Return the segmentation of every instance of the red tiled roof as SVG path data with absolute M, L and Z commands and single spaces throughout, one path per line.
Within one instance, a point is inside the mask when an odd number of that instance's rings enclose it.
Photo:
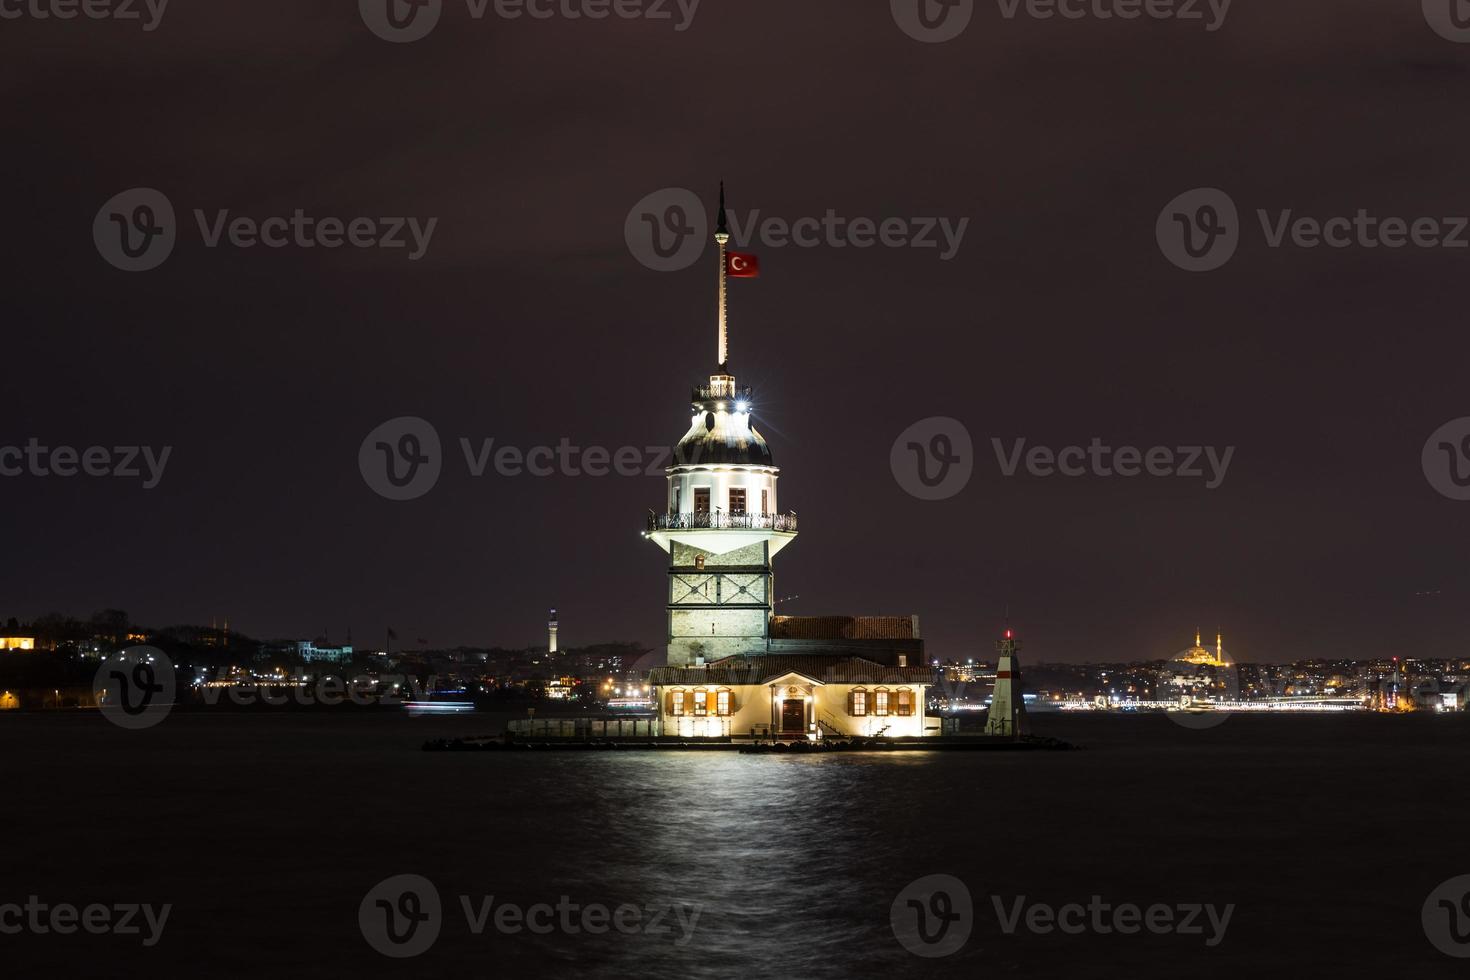
M 865 640 L 915 639 L 914 617 L 904 616 L 778 616 L 771 618 L 770 633 L 772 639 L 805 639 L 828 640 L 846 639 Z
M 721 684 L 726 685 L 763 684 L 790 672 L 797 672 L 824 683 L 871 684 L 914 683 L 933 684 L 936 680 L 936 669 L 929 667 L 900 667 L 881 664 L 857 657 L 812 654 L 808 655 L 765 655 L 728 657 L 701 667 L 655 667 L 650 672 L 649 683 L 656 686 Z

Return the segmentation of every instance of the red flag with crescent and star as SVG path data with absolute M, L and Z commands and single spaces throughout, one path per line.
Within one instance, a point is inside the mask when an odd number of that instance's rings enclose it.
M 730 251 L 726 257 L 726 274 L 732 278 L 755 278 L 759 276 L 759 259 L 755 254 Z

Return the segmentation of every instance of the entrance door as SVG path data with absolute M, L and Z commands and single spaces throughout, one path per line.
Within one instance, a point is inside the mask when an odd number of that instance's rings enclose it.
M 804 699 L 796 698 L 788 698 L 783 701 L 781 717 L 781 731 L 783 735 L 806 735 L 805 704 Z

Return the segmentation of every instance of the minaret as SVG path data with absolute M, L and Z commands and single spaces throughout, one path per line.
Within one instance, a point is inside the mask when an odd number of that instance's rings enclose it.
M 1002 639 L 996 642 L 999 655 L 995 684 L 985 729 L 985 735 L 1015 737 L 1030 733 L 1022 694 L 1019 664 L 1016 655 L 1020 647 L 1012 629 L 1007 628 Z
M 1215 661 L 1216 661 L 1216 665 L 1223 665 L 1223 646 L 1222 633 L 1217 633 L 1217 645 Z
M 729 235 L 722 182 L 714 240 L 718 247 L 717 312 L 717 364 L 707 384 L 693 388 L 687 430 L 673 450 L 673 464 L 667 467 L 668 497 L 662 513 L 650 511 L 646 536 L 669 555 L 668 615 L 668 665 L 697 665 L 735 654 L 767 653 L 773 593 L 772 557 L 796 537 L 796 515 L 780 513 L 777 504 L 778 469 L 763 437 L 752 424 L 751 388 L 739 386 L 729 369 L 729 329 L 726 252 Z
M 548 630 L 548 653 L 553 654 L 557 653 L 558 622 L 556 608 L 551 608 L 550 613 L 549 620 L 547 624 Z

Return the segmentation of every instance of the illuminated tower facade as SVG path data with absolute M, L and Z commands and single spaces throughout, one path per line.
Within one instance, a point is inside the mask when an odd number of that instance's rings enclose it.
M 739 385 L 730 370 L 726 248 L 729 238 L 722 184 L 715 240 L 719 259 L 717 364 L 707 383 L 691 390 L 688 429 L 673 450 L 673 462 L 667 469 L 667 495 L 661 513 L 650 511 L 646 536 L 668 554 L 667 653 L 669 666 L 694 666 L 735 654 L 765 654 L 769 643 L 773 585 L 772 558 L 796 537 L 796 515 L 780 513 L 777 501 L 777 468 L 768 444 L 754 426 L 751 388 Z
M 552 654 L 556 654 L 558 647 L 558 622 L 556 608 L 550 610 L 549 620 L 547 624 L 548 632 L 548 652 Z

